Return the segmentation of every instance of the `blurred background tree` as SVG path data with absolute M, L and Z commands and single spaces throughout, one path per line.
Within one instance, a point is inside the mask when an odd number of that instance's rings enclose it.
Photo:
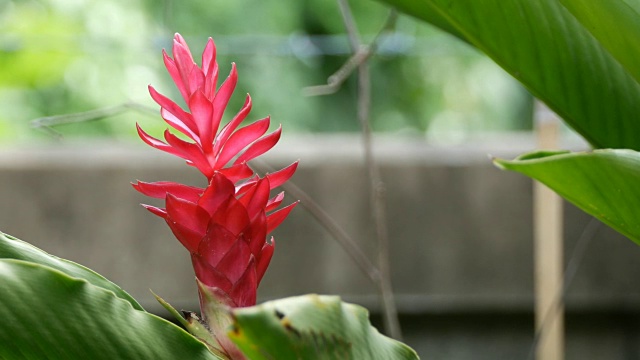
M 156 109 L 145 88 L 150 83 L 163 92 L 179 97 L 163 67 L 160 52 L 162 48 L 170 49 L 173 32 L 180 32 L 198 53 L 210 35 L 217 43 L 222 80 L 227 75 L 232 61 L 238 63 L 239 83 L 228 112 L 233 113 L 241 106 L 246 92 L 250 92 L 254 100 L 253 120 L 271 114 L 275 124 L 282 123 L 287 132 L 354 132 L 359 130 L 356 118 L 356 83 L 354 79 L 347 80 L 336 94 L 325 96 L 304 96 L 304 87 L 322 84 L 347 60 L 351 52 L 336 2 L 315 0 L 276 0 L 249 1 L 195 0 L 182 2 L 171 0 L 0 0 L 0 142 L 5 143 L 44 140 L 51 138 L 29 127 L 34 118 L 84 111 L 132 102 Z M 393 32 L 381 40 L 378 53 L 370 59 L 373 83 L 372 123 L 375 132 L 410 134 L 447 142 L 463 141 L 468 135 L 480 132 L 530 129 L 531 97 L 519 84 L 483 55 L 456 39 L 406 16 L 400 16 Z M 126 140 L 135 138 L 134 121 L 141 122 L 145 129 L 161 131 L 165 127 L 156 116 L 129 112 L 104 120 L 58 127 L 65 137 L 106 137 Z M 350 1 L 365 43 L 372 39 L 385 22 L 389 8 L 370 0 Z

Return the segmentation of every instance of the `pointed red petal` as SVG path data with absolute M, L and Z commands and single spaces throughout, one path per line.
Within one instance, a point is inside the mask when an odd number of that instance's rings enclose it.
M 153 86 L 149 85 L 148 88 L 150 94 L 154 101 L 164 109 L 169 112 L 176 117 L 182 122 L 193 132 L 197 134 L 197 129 L 196 125 L 191 118 L 188 113 L 183 110 L 180 106 L 170 99 L 157 91 Z
M 237 72 L 235 63 L 232 63 L 230 74 L 227 78 L 223 83 L 220 88 L 216 93 L 213 102 L 213 121 L 215 125 L 214 129 L 214 133 L 217 132 L 218 128 L 224 112 L 229 101 L 235 89 L 237 82 Z M 211 137 L 210 141 L 213 142 L 213 137 Z
M 271 244 L 265 242 L 265 243 L 260 253 L 257 263 L 256 269 L 258 286 L 261 281 L 267 269 L 273 255 L 275 248 L 275 241 L 272 236 L 271 240 Z
M 198 205 L 207 211 L 211 215 L 215 214 L 222 205 L 229 201 L 229 198 L 234 197 L 235 193 L 235 187 L 232 182 L 227 179 L 222 175 L 218 173 L 214 173 L 209 185 L 205 190 L 198 202 Z
M 182 81 L 179 71 L 174 61 L 169 57 L 163 48 L 163 57 L 164 63 L 171 77 L 184 99 L 188 99 L 188 95 L 187 90 L 185 86 Z
M 240 163 L 249 161 L 263 154 L 269 150 L 274 147 L 279 140 L 281 135 L 282 129 L 280 125 L 277 130 L 270 134 L 261 138 L 253 143 L 243 154 L 238 157 L 234 163 Z
M 194 92 L 189 101 L 189 106 L 193 118 L 198 130 L 199 137 L 201 141 L 200 143 L 205 154 L 211 153 L 213 138 L 212 131 L 216 131 L 217 127 L 217 124 L 212 124 L 213 105 L 200 90 Z
M 209 219 L 209 214 L 194 203 L 189 201 L 177 198 L 171 194 L 167 194 L 166 199 L 166 207 L 168 219 L 198 234 L 200 238 L 204 236 L 206 232 Z
M 197 145 L 181 140 L 167 130 L 164 134 L 164 136 L 167 141 L 176 152 L 178 156 L 191 161 L 195 167 L 199 169 L 204 175 L 208 177 L 212 175 L 213 171 L 202 151 Z
M 222 258 L 226 255 L 237 240 L 238 240 L 236 236 L 221 226 L 214 223 L 207 231 L 207 233 L 198 246 L 198 252 L 203 260 L 213 267 L 216 267 Z
M 190 253 L 194 253 L 197 249 L 198 245 L 202 238 L 201 234 L 173 220 L 167 216 L 165 219 L 168 225 L 172 231 L 174 235 L 181 243 Z
M 300 202 L 297 201 L 271 214 L 267 218 L 267 233 L 270 233 L 283 222 L 296 205 Z
M 276 209 L 282 202 L 284 198 L 284 192 L 280 192 L 280 193 L 276 195 L 276 196 L 269 200 L 265 208 L 265 212 L 269 212 Z
M 249 217 L 250 225 L 244 230 L 245 238 L 248 242 L 250 248 L 253 255 L 257 257 L 262 247 L 265 242 L 267 226 L 267 221 L 264 209 L 269 197 L 269 185 L 267 179 L 261 179 L 245 193 L 238 201 L 244 206 Z
M 189 76 L 191 72 L 193 67 L 196 66 L 194 61 L 184 39 L 176 37 L 174 40 L 173 48 L 174 62 L 179 72 L 181 81 L 184 87 L 187 91 L 187 97 L 185 98 L 185 102 L 188 102 L 191 92 L 189 91 L 191 87 L 189 83 Z
M 141 204 L 144 208 L 148 210 L 152 213 L 162 218 L 166 219 L 166 214 L 167 216 L 166 210 L 164 209 L 149 205 L 143 204 Z
M 205 77 L 203 72 L 198 66 L 194 64 L 188 76 L 188 89 L 190 94 L 192 94 L 199 90 L 203 88 L 205 84 Z
M 257 188 L 257 181 L 253 186 L 249 187 L 245 193 L 241 196 L 240 197 L 237 193 L 236 196 L 238 200 L 242 205 L 246 207 L 255 193 Z M 262 179 L 258 179 L 259 182 Z
M 170 99 L 159 93 L 150 84 L 148 87 L 150 95 L 157 104 L 161 106 L 161 114 L 167 123 L 191 138 L 197 141 L 198 130 L 190 114 L 184 111 L 183 109 Z
M 204 91 L 207 98 L 213 101 L 215 94 L 216 89 L 219 70 L 218 63 L 214 61 L 212 70 L 206 75 L 205 80 Z
M 216 287 L 223 291 L 223 292 L 228 293 L 232 289 L 233 285 L 227 278 L 216 269 L 210 265 L 201 257 L 197 254 L 192 254 L 192 264 L 197 278 L 203 283 L 211 287 Z
M 263 212 L 269 199 L 269 194 L 270 190 L 269 181 L 267 178 L 262 178 L 264 179 L 259 180 L 255 188 L 255 192 L 250 198 L 250 200 L 246 206 L 247 212 L 251 220 L 261 212 Z
M 147 134 L 136 122 L 136 126 L 139 137 L 146 143 L 151 146 L 155 148 L 166 152 L 179 157 L 183 158 L 182 152 L 174 148 L 170 145 L 163 142 Z
M 264 211 L 260 211 L 255 217 L 251 219 L 251 223 L 249 231 L 247 233 L 246 238 L 248 238 L 249 244 L 252 253 L 257 259 L 262 248 L 266 241 L 267 232 L 267 219 Z
M 212 70 L 213 70 L 213 66 L 216 61 L 216 49 L 215 44 L 211 36 L 208 40 L 202 55 L 202 68 L 206 75 L 210 75 Z
M 211 218 L 212 223 L 220 224 L 236 236 L 243 232 L 250 223 L 250 220 L 245 208 L 239 201 L 232 197 L 229 200 L 226 207 L 221 207 Z
M 254 187 L 257 182 L 260 178 L 256 173 L 252 178 L 239 185 L 236 186 L 236 196 L 240 196 L 244 194 L 252 187 Z
M 216 138 L 214 146 L 213 153 L 217 155 L 222 147 L 227 141 L 232 134 L 246 117 L 249 113 L 251 109 L 252 105 L 251 97 L 248 93 L 244 104 L 241 109 L 231 121 L 226 125 L 225 125 Z
M 185 123 L 185 122 L 176 117 L 176 116 L 164 108 L 161 108 L 161 115 L 167 124 L 179 131 L 198 143 L 200 143 L 200 140 L 197 134 L 190 129 Z M 191 116 L 188 114 L 186 114 L 190 120 L 191 120 Z
M 209 100 L 213 100 L 217 84 L 218 68 L 216 60 L 216 49 L 215 44 L 211 38 L 209 38 L 206 46 L 203 52 L 202 57 L 202 69 L 204 72 L 205 77 L 205 81 L 203 89 L 204 94 Z
M 258 282 L 255 265 L 255 260 L 252 255 L 249 265 L 242 276 L 234 285 L 230 292 L 231 297 L 238 307 L 246 307 L 255 305 L 257 296 L 257 288 Z
M 185 40 L 182 35 L 178 33 L 174 33 L 174 43 L 177 42 L 184 46 L 189 52 L 190 53 L 189 47 L 188 46 Z
M 273 189 L 280 186 L 291 178 L 294 174 L 297 169 L 298 165 L 298 160 L 287 167 L 284 168 L 271 174 L 267 174 L 266 177 L 269 178 L 271 189 Z
M 140 138 L 146 143 L 151 146 L 155 148 L 162 148 L 166 147 L 170 148 L 171 147 L 167 144 L 158 139 L 151 136 L 142 129 L 138 123 L 136 123 L 136 128 Z
M 225 165 L 244 148 L 261 137 L 268 129 L 270 122 L 270 118 L 267 117 L 244 127 L 232 134 L 228 141 L 223 145 L 215 165 L 217 168 L 221 168 Z
M 234 284 L 235 284 L 245 271 L 249 263 L 251 258 L 253 258 L 252 254 L 245 240 L 241 238 L 237 238 L 234 242 L 232 246 L 216 266 L 216 269 L 223 274 Z
M 143 194 L 154 198 L 165 199 L 168 192 L 179 198 L 196 203 L 205 189 L 185 185 L 173 182 L 163 181 L 150 183 L 141 181 L 137 181 L 137 183 L 131 185 L 138 191 Z
M 253 170 L 245 163 L 237 164 L 230 167 L 218 170 L 218 172 L 222 174 L 234 183 L 240 180 L 248 178 L 254 174 Z

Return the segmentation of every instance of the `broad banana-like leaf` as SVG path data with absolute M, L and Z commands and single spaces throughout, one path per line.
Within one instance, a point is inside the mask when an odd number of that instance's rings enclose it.
M 0 359 L 159 359 L 191 359 L 214 360 L 219 358 L 210 353 L 205 344 L 170 322 L 132 307 L 131 303 L 116 296 L 113 292 L 45 265 L 13 259 L 0 259 L 0 285 L 2 289 L 0 302 Z
M 512 161 L 498 159 L 493 161 L 501 168 L 522 173 L 541 182 L 584 211 L 592 215 L 637 243 L 640 244 L 640 167 L 640 153 L 630 150 L 595 150 L 591 152 L 576 153 L 540 151 L 521 156 Z
M 619 25 L 615 23 L 623 9 L 624 0 L 562 0 L 566 7 L 558 0 L 381 0 L 399 9 L 451 32 L 483 51 L 543 101 L 596 148 L 624 148 L 640 150 L 640 120 L 640 86 L 633 74 L 638 70 L 631 70 L 638 58 L 635 49 L 624 55 L 625 45 L 637 49 L 640 35 L 635 14 L 629 13 L 622 17 Z M 574 10 L 582 23 L 568 10 Z
M 314 359 L 358 360 L 362 359 L 375 360 L 418 359 L 417 353 L 406 345 L 382 335 L 370 325 L 367 310 L 359 306 L 342 302 L 338 296 L 306 295 L 267 302 L 253 307 L 233 309 L 234 324 L 229 336 L 244 353 L 252 360 L 276 359 L 281 360 Z
M 580 22 L 623 66 L 636 81 L 640 81 L 640 38 L 640 16 L 636 10 L 640 5 L 640 0 L 627 0 L 635 4 L 635 7 L 623 0 L 559 0 Z
M 9 235 L 0 232 L 0 258 L 15 259 L 27 261 L 45 265 L 60 271 L 72 277 L 80 278 L 86 280 L 92 284 L 114 292 L 115 295 L 129 302 L 136 309 L 143 310 L 136 300 L 118 286 L 97 273 L 77 263 L 51 255 L 32 245 Z

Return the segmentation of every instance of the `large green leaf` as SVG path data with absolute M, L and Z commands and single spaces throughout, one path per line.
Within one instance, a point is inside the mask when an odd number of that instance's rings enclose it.
M 636 81 L 640 81 L 640 37 L 640 16 L 631 5 L 621 0 L 560 0 L 561 2 L 624 67 L 634 77 Z
M 62 259 L 49 254 L 34 246 L 9 235 L 0 232 L 0 259 L 17 259 L 42 264 L 60 271 L 72 277 L 84 279 L 94 285 L 111 291 L 119 297 L 130 302 L 133 307 L 139 310 L 143 310 L 136 300 L 118 286 L 97 273 L 83 266 L 68 260 Z
M 134 309 L 130 303 L 116 296 L 110 291 L 47 266 L 15 259 L 0 259 L 0 285 L 3 291 L 0 300 L 0 359 L 194 359 L 217 359 L 204 344 L 180 328 L 169 322 L 146 312 Z
M 545 102 L 595 147 L 640 149 L 640 123 L 637 119 L 640 112 L 640 86 L 636 80 L 610 52 L 557 0 L 382 0 L 406 12 L 458 35 L 484 52 L 526 86 L 535 95 Z M 625 21 L 626 26 L 601 28 L 601 32 L 608 34 L 599 38 L 615 39 L 611 33 L 617 31 L 635 31 L 627 36 L 632 41 L 640 38 L 633 22 Z M 592 11 L 607 11 L 606 1 L 617 2 L 622 0 L 583 1 L 590 6 L 600 4 L 600 8 Z M 625 64 L 638 58 L 632 53 Z M 615 47 L 608 42 L 607 46 L 611 49 Z
M 307 295 L 273 301 L 252 307 L 233 310 L 234 324 L 229 336 L 251 360 L 277 360 L 316 359 L 357 360 L 364 359 L 373 360 L 418 359 L 417 355 L 412 349 L 405 345 L 382 335 L 370 325 L 367 310 L 359 306 L 343 303 L 338 296 Z
M 577 206 L 636 242 L 640 245 L 640 185 L 640 153 L 629 150 L 596 150 L 592 152 L 575 153 L 561 152 L 537 152 L 521 156 L 513 161 L 495 160 L 496 164 L 501 168 L 519 172 L 540 181 Z

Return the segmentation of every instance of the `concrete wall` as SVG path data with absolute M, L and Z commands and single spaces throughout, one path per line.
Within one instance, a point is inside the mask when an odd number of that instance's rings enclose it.
M 387 190 L 393 280 L 408 342 L 426 358 L 465 359 L 497 359 L 526 358 L 532 335 L 532 263 L 531 182 L 522 176 L 493 168 L 487 154 L 510 158 L 534 148 L 528 134 L 503 137 L 479 137 L 457 146 L 428 145 L 417 139 L 379 138 L 375 143 Z M 202 176 L 179 160 L 140 145 L 104 143 L 41 146 L 37 148 L 4 148 L 0 153 L 0 229 L 53 253 L 89 266 L 122 286 L 151 311 L 161 311 L 150 293 L 149 288 L 178 307 L 195 310 L 198 306 L 190 259 L 163 222 L 137 205 L 148 201 L 127 184 L 137 179 L 148 181 L 169 180 L 202 185 Z M 587 250 L 568 294 L 568 359 L 639 359 L 640 247 L 603 226 Z M 265 160 L 276 168 L 300 159 L 302 163 L 293 181 L 312 196 L 352 235 L 373 259 L 375 243 L 368 205 L 367 181 L 358 136 L 302 137 L 282 141 Z M 261 300 L 314 292 L 336 294 L 377 311 L 376 289 L 335 242 L 303 208 L 298 208 L 276 232 L 277 251 L 260 289 Z M 567 257 L 590 218 L 569 205 L 565 209 Z

